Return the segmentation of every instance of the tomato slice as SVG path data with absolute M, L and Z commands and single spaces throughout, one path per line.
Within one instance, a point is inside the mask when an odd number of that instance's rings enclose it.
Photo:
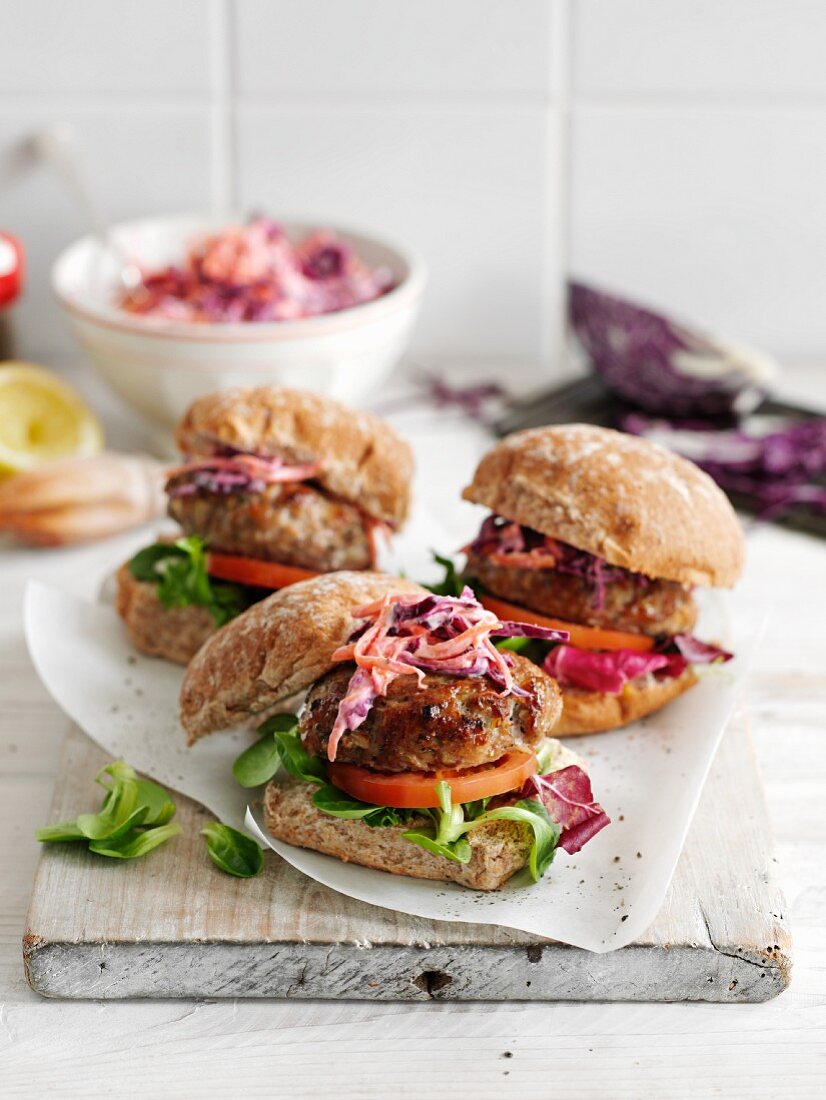
M 254 587 L 280 589 L 310 578 L 317 576 L 317 572 L 293 566 L 251 558 L 209 552 L 207 560 L 207 572 L 213 577 Z
M 548 617 L 528 609 L 485 594 L 479 594 L 478 598 L 482 605 L 502 620 L 508 620 L 527 623 L 543 627 L 567 631 L 570 636 L 570 644 L 578 648 L 597 650 L 617 650 L 628 649 L 640 652 L 650 652 L 654 647 L 654 639 L 646 635 L 592 627 Z
M 442 779 L 450 783 L 453 804 L 467 802 L 519 789 L 528 777 L 537 772 L 537 760 L 532 752 L 513 751 L 492 764 L 465 770 L 443 770 L 430 773 L 412 772 L 382 773 L 348 763 L 335 762 L 328 765 L 328 774 L 331 783 L 355 799 L 379 805 L 410 809 L 439 807 L 439 800 L 436 793 L 436 784 Z

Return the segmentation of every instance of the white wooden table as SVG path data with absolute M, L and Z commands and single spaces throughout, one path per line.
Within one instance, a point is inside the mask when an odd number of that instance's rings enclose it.
M 805 1098 L 826 1095 L 826 619 L 826 544 L 764 526 L 749 534 L 749 578 L 758 581 L 776 612 L 751 677 L 747 706 L 767 790 L 779 864 L 794 940 L 794 970 L 791 990 L 765 1005 L 405 1005 L 352 1003 L 198 1002 L 67 1003 L 42 1001 L 26 987 L 21 961 L 21 937 L 37 850 L 33 830 L 46 821 L 58 753 L 68 722 L 45 693 L 28 661 L 22 637 L 20 610 L 24 580 L 31 575 L 91 592 L 103 569 L 127 554 L 135 535 L 86 550 L 34 552 L 8 548 L 0 552 L 0 1097 L 10 1098 L 127 1096 L 170 1097 L 266 1096 L 360 1098 L 471 1096 L 478 1100 L 515 1096 L 644 1098 L 716 1096 Z M 484 442 L 480 432 L 454 414 L 408 413 L 399 423 L 417 443 L 420 476 L 449 526 L 458 485 Z M 147 445 L 138 427 L 85 376 L 80 374 L 119 449 Z M 826 369 L 791 374 L 784 393 L 826 405 Z M 731 813 L 737 813 L 737 791 L 731 790 Z

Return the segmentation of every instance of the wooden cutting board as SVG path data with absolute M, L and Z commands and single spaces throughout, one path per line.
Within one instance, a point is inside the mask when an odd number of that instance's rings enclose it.
M 47 996 L 71 998 L 200 997 L 258 997 L 401 1000 L 593 1000 L 758 1002 L 778 995 L 790 982 L 790 939 L 784 923 L 784 900 L 772 877 L 772 850 L 765 802 L 747 729 L 740 722 L 724 738 L 662 911 L 644 938 L 625 948 L 602 956 L 500 927 L 431 921 L 376 908 L 338 894 L 304 876 L 271 853 L 262 876 L 239 883 L 210 864 L 199 830 L 211 817 L 190 799 L 176 798 L 183 834 L 145 859 L 127 865 L 95 857 L 71 845 L 44 845 L 36 874 L 22 953 L 31 988 Z M 66 740 L 50 821 L 66 820 L 89 807 L 93 776 L 107 758 L 78 729 L 72 729 Z

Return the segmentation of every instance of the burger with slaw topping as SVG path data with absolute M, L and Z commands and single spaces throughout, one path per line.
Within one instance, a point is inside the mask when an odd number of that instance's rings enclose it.
M 264 723 L 257 759 L 272 745 L 273 774 L 263 800 L 266 828 L 277 839 L 391 873 L 455 882 L 480 890 L 494 889 L 525 867 L 531 879 L 539 880 L 560 847 L 573 853 L 608 823 L 581 762 L 551 737 L 562 704 L 555 680 L 535 664 L 496 645 L 496 640 L 526 637 L 562 643 L 567 635 L 553 628 L 503 621 L 480 605 L 468 588 L 458 597 L 441 597 L 403 579 L 342 571 L 303 582 L 259 602 L 207 642 L 188 667 L 181 691 L 181 719 L 191 742 L 212 731 L 237 724 L 302 691 L 307 694 L 296 721 L 281 715 Z
M 558 736 L 603 731 L 622 726 L 661 707 L 696 683 L 695 666 L 729 660 L 731 654 L 692 635 L 698 612 L 693 593 L 696 586 L 733 586 L 743 569 L 744 542 L 740 525 L 726 496 L 705 473 L 689 461 L 637 437 L 595 426 L 573 424 L 528 430 L 506 437 L 483 458 L 462 497 L 492 510 L 467 548 L 464 577 L 485 607 L 500 618 L 567 631 L 567 641 L 525 641 L 523 650 L 557 680 L 563 691 L 563 713 L 554 733 Z
M 186 664 L 208 635 L 270 592 L 324 572 L 341 569 L 364 570 L 375 568 L 378 540 L 401 527 L 408 514 L 413 463 L 411 449 L 386 422 L 368 412 L 354 410 L 318 394 L 269 386 L 216 392 L 194 401 L 177 428 L 175 440 L 185 459 L 167 475 L 168 512 L 183 530 L 183 537 L 144 548 L 119 571 L 117 606 L 138 649 Z

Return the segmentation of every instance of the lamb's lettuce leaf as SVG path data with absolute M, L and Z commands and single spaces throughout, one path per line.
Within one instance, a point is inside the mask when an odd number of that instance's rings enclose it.
M 36 833 L 36 839 L 43 843 L 86 842 L 90 852 L 108 857 L 129 860 L 141 857 L 181 831 L 180 826 L 168 824 L 175 813 L 175 804 L 165 789 L 153 781 L 139 778 L 133 769 L 123 761 L 114 761 L 100 770 L 95 781 L 107 791 L 98 813 L 83 813 L 72 822 L 66 822 L 40 829 Z
M 229 826 L 219 822 L 212 822 L 200 831 L 206 839 L 208 854 L 214 865 L 226 873 L 241 878 L 254 877 L 262 871 L 264 864 L 263 852 L 258 843 L 245 834 Z
M 255 602 L 255 594 L 243 586 L 211 578 L 207 572 L 206 547 L 201 539 L 192 536 L 180 538 L 170 543 L 157 543 L 140 550 L 129 562 L 129 570 L 137 580 L 157 584 L 159 600 L 168 609 L 194 605 L 207 607 L 217 627 L 221 627 Z

